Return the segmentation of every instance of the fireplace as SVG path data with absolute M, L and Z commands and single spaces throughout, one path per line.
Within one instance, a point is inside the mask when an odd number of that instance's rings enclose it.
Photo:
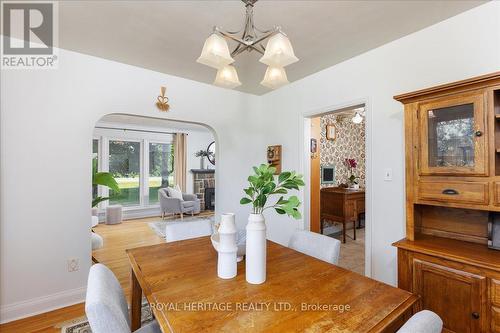
M 193 187 L 194 185 L 193 193 L 197 195 L 200 200 L 200 206 L 201 210 L 215 210 L 215 170 L 211 169 L 190 169 L 193 174 Z
M 215 188 L 213 187 L 208 187 L 206 188 L 205 189 L 205 193 L 204 197 L 205 205 L 205 210 L 215 210 Z

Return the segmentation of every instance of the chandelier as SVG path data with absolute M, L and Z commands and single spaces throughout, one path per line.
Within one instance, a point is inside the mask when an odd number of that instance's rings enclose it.
M 259 61 L 268 66 L 261 84 L 271 89 L 275 89 L 289 83 L 284 67 L 296 62 L 299 60 L 295 55 L 291 44 L 288 38 L 282 31 L 280 26 L 276 26 L 269 30 L 260 30 L 254 25 L 253 16 L 253 7 L 257 0 L 242 0 L 245 4 L 246 9 L 245 22 L 244 26 L 241 30 L 233 32 L 229 31 L 225 31 L 216 26 L 213 29 L 213 33 L 206 39 L 200 56 L 196 62 L 218 69 L 214 84 L 221 87 L 232 89 L 241 85 L 236 69 L 232 64 L 235 57 L 245 51 L 250 52 L 254 51 L 263 54 Z M 226 38 L 237 43 L 236 47 L 230 53 Z M 263 42 L 267 40 L 267 44 L 264 48 Z

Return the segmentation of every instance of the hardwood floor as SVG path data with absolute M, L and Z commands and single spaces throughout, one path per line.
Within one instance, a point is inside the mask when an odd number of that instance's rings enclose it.
M 162 243 L 164 241 L 150 229 L 147 222 L 158 221 L 159 217 L 148 218 L 126 221 L 117 225 L 107 225 L 101 224 L 94 229 L 96 233 L 102 236 L 104 240 L 104 247 L 93 252 L 94 257 L 100 262 L 109 267 L 117 277 L 121 284 L 128 298 L 130 298 L 130 266 L 124 249 Z M 32 332 L 57 333 L 61 333 L 61 327 L 54 327 L 62 322 L 84 316 L 84 304 L 82 303 L 64 308 L 27 318 L 0 325 L 0 332 L 11 333 L 28 333 Z M 213 215 L 210 211 L 199 215 L 200 216 L 209 216 Z

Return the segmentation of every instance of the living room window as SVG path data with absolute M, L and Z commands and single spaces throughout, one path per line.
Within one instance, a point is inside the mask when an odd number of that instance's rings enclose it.
M 121 191 L 118 194 L 111 190 L 109 194 L 110 198 L 110 204 L 119 204 L 123 206 L 139 206 L 141 203 L 140 178 L 141 180 L 141 142 L 135 141 L 109 140 L 109 171 L 113 176 L 117 182 Z
M 148 181 L 149 191 L 149 205 L 153 205 L 158 204 L 158 189 L 169 186 L 174 183 L 174 146 L 169 143 L 157 143 L 151 142 L 149 145 L 149 177 Z

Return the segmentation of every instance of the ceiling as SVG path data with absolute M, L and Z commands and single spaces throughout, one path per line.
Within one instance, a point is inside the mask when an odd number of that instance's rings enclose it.
M 145 117 L 120 114 L 109 114 L 100 119 L 96 126 L 105 127 L 109 126 L 111 127 L 115 127 L 119 126 L 125 128 L 134 129 L 138 128 L 160 130 L 167 130 L 183 132 L 186 131 L 209 132 L 208 127 L 193 123 L 156 118 Z
M 215 69 L 196 63 L 206 37 L 211 33 L 213 25 L 217 25 L 227 30 L 238 30 L 242 27 L 245 9 L 243 3 L 237 0 L 217 1 L 70 1 L 60 2 L 59 47 L 202 82 L 211 83 L 215 77 Z M 486 1 L 445 0 L 427 1 L 364 1 L 299 1 L 259 0 L 254 7 L 255 24 L 261 29 L 271 28 L 275 25 L 280 25 L 289 37 L 300 61 L 286 68 L 289 80 L 294 81 L 467 10 L 481 4 Z M 235 64 L 242 84 L 237 90 L 259 95 L 270 91 L 258 83 L 263 79 L 266 66 L 258 61 L 260 54 L 245 52 L 237 57 Z

